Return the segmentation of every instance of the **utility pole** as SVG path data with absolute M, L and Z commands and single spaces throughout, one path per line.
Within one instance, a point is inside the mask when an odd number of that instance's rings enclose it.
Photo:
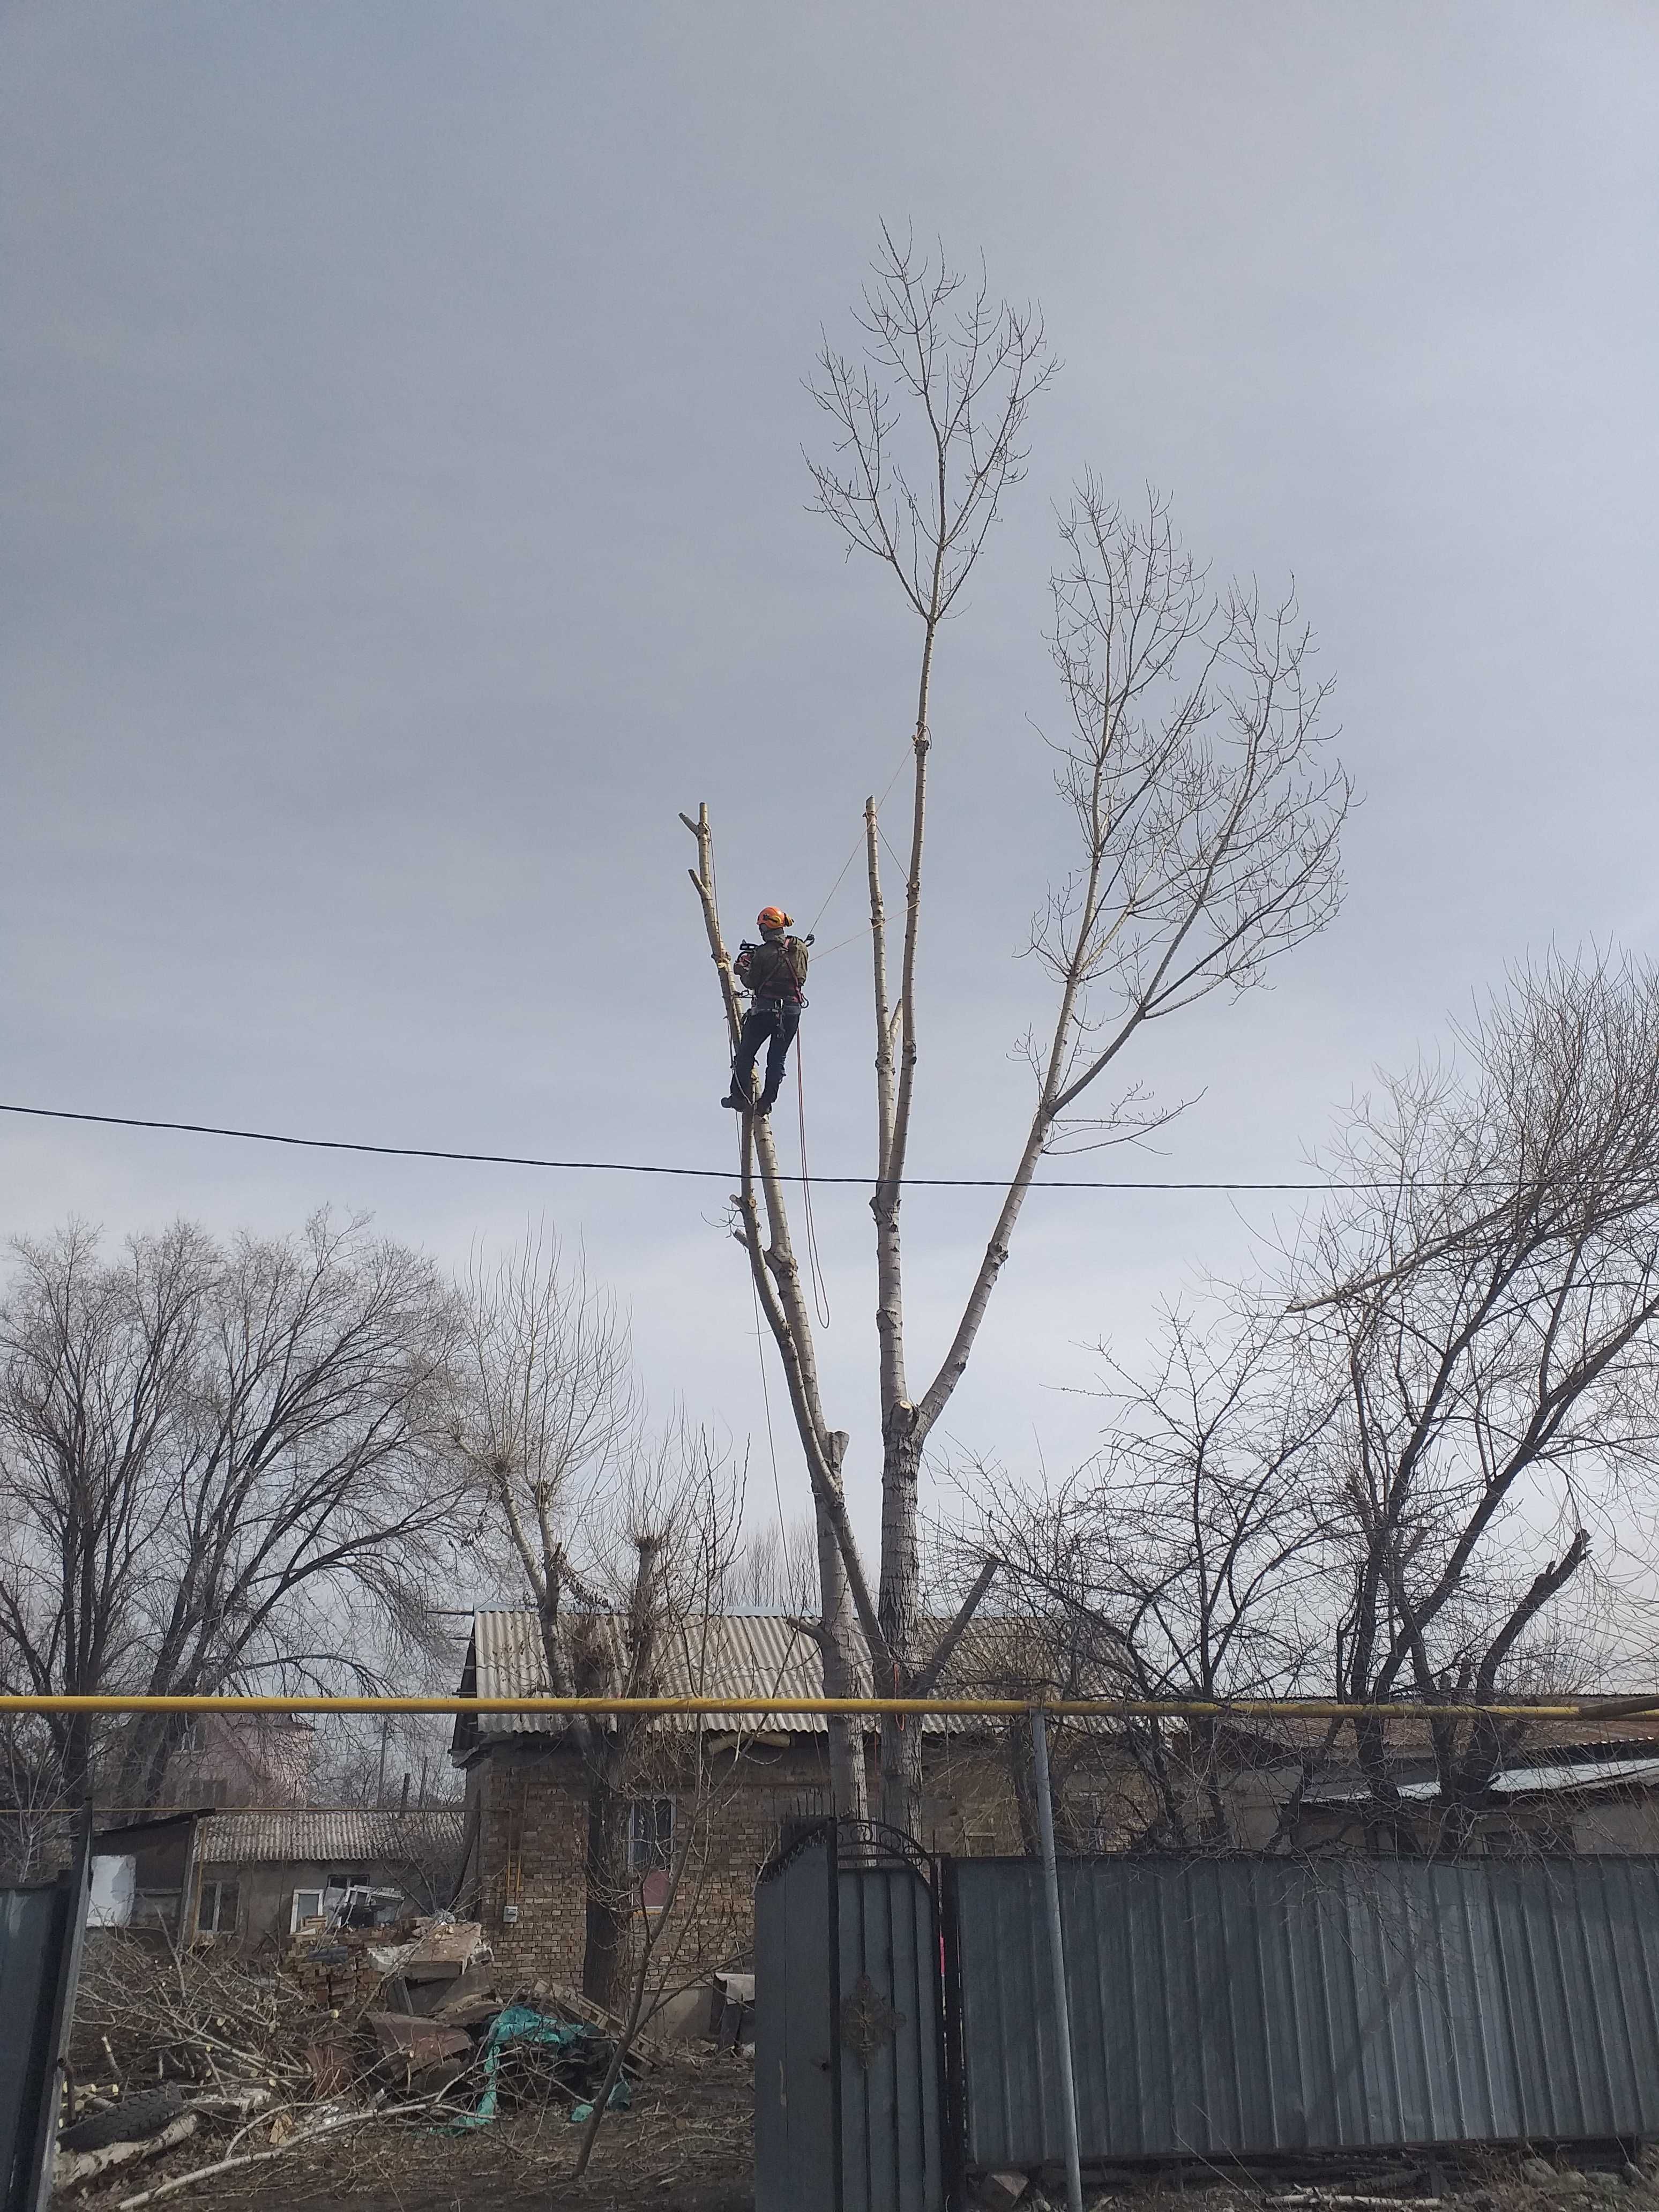
M 1031 1733 L 1049 1947 L 1060 2107 L 1066 2171 L 1067 2212 L 1084 2212 L 1075 2081 L 1056 1856 L 1046 1723 L 1041 1707 L 1032 1708 Z

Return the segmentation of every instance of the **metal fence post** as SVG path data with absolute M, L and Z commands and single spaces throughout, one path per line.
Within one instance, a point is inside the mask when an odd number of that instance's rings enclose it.
M 1054 1827 L 1053 1809 L 1045 1718 L 1040 1706 L 1031 1711 L 1033 1761 L 1037 1801 L 1059 2062 L 1059 2080 L 1066 2167 L 1067 2212 L 1083 2212 L 1083 2202 L 1076 2094 Z

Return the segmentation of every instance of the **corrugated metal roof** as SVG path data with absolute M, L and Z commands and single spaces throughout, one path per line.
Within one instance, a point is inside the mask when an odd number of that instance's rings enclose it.
M 781 1615 L 732 1613 L 678 1627 L 665 1641 L 657 1691 L 663 1696 L 823 1696 L 823 1662 L 816 1643 Z M 538 1617 L 527 1609 L 489 1609 L 474 1614 L 476 1692 L 480 1697 L 529 1697 L 551 1694 Z M 603 1613 L 571 1616 L 565 1624 L 567 1639 L 596 1636 L 608 1653 L 612 1682 L 623 1674 L 620 1616 Z M 531 1714 L 477 1716 L 475 1723 L 481 1735 L 561 1734 L 568 1724 L 556 1717 Z M 795 1732 L 823 1733 L 826 1724 L 823 1716 L 790 1716 L 786 1724 Z M 732 1726 L 755 1724 L 734 1713 Z
M 666 1641 L 656 1693 L 666 1696 L 822 1697 L 824 1693 L 821 1653 L 812 1638 L 779 1614 L 732 1613 L 677 1626 Z M 483 1697 L 529 1697 L 550 1694 L 538 1615 L 530 1609 L 485 1609 L 474 1613 L 473 1677 L 465 1692 Z M 997 1615 L 972 1623 L 941 1683 L 941 1695 L 1019 1695 L 1030 1660 L 1029 1628 Z M 563 1626 L 567 1644 L 594 1637 L 609 1659 L 611 1684 L 623 1678 L 622 1615 L 600 1613 L 567 1615 Z M 559 1734 L 568 1726 L 559 1717 L 531 1715 L 466 1716 L 457 1737 Z M 828 1724 L 823 1715 L 780 1716 L 773 1724 L 796 1733 L 824 1734 Z M 963 1733 L 974 1723 L 939 1718 L 923 1723 L 928 1733 Z M 923 1645 L 942 1635 L 948 1622 L 931 1617 L 923 1622 Z M 870 1694 L 869 1663 L 860 1650 L 860 1694 Z M 729 1716 L 732 1728 L 764 1725 L 758 1717 Z M 726 1717 L 716 1715 L 702 1724 L 719 1728 Z M 581 1674 L 573 1656 L 568 1662 L 573 1680 Z
M 199 1854 L 203 1861 L 218 1863 L 398 1863 L 436 1850 L 460 1846 L 462 1820 L 459 1808 L 428 1808 L 397 1811 L 349 1808 L 269 1811 L 236 1811 L 212 1815 L 202 1823 Z
M 1526 1745 L 1530 1751 L 1547 1747 L 1573 1753 L 1616 1755 L 1644 1746 L 1659 1746 L 1659 1716 L 1614 1716 L 1597 1726 L 1599 1717 L 1593 1712 L 1571 1719 L 1540 1719 L 1526 1723 Z M 1229 1723 L 1231 1731 L 1249 1736 L 1264 1748 L 1277 1746 L 1289 1760 L 1301 1751 L 1323 1746 L 1331 1725 L 1327 1719 L 1291 1716 L 1273 1716 Z M 1403 1701 L 1391 1711 L 1384 1724 L 1389 1748 L 1393 1754 L 1430 1749 L 1432 1724 L 1418 1706 Z
M 1583 1793 L 1628 1786 L 1649 1786 L 1659 1780 L 1659 1761 L 1650 1759 L 1543 1765 L 1507 1770 L 1496 1776 L 1490 1785 L 1490 1794 L 1496 1796 L 1535 1794 Z M 1369 1787 L 1345 1784 L 1340 1788 L 1310 1790 L 1304 1801 L 1311 1805 L 1343 1804 L 1369 1801 L 1371 1795 Z M 1431 1778 L 1395 1784 L 1401 1798 L 1419 1801 L 1435 1799 L 1440 1788 L 1437 1779 Z

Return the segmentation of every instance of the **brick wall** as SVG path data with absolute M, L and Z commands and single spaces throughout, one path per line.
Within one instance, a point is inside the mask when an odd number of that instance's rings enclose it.
M 514 1978 L 580 1984 L 586 1934 L 583 1863 L 587 1816 L 586 1790 L 580 1757 L 563 1747 L 506 1745 L 489 1748 L 468 1770 L 468 1810 L 478 1810 L 478 1911 L 498 1963 Z M 631 1796 L 673 1800 L 681 1843 L 690 1821 L 692 1846 L 678 1896 L 658 1949 L 690 1971 L 746 1957 L 751 1940 L 754 1881 L 787 1817 L 817 1814 L 827 1805 L 827 1765 L 823 1745 L 796 1741 L 711 1755 L 699 1783 L 683 1758 L 653 1747 L 650 1762 L 629 1779 Z
M 693 1822 L 694 1847 L 678 1897 L 659 1944 L 659 1960 L 672 1958 L 677 1976 L 748 1961 L 752 1942 L 753 1891 L 757 1871 L 778 1844 L 781 1825 L 791 1818 L 817 1816 L 828 1809 L 827 1752 L 823 1739 L 798 1735 L 712 1751 L 700 1785 L 690 1772 L 685 1747 L 667 1737 L 651 1741 L 628 1786 L 635 1797 L 674 1799 L 678 1820 Z M 587 1804 L 580 1759 L 561 1745 L 523 1740 L 493 1744 L 475 1758 L 468 1771 L 468 1814 L 478 1808 L 477 1912 L 501 1967 L 512 1978 L 580 1984 L 586 1935 L 583 1866 Z M 963 1855 L 1020 1853 L 1019 1817 L 1003 1747 L 964 1739 L 930 1741 L 925 1765 L 922 1841 L 931 1849 Z M 1073 1790 L 1091 1786 L 1086 1770 L 1073 1776 Z M 875 1796 L 873 1744 L 870 1785 Z

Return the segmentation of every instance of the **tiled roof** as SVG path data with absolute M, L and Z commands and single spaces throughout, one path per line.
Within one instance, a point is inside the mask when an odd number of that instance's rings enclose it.
M 200 1855 L 204 1860 L 221 1863 L 285 1863 L 394 1864 L 461 1844 L 462 1817 L 459 1808 L 439 1807 L 398 1811 L 348 1808 L 228 1812 L 213 1815 L 202 1822 Z

